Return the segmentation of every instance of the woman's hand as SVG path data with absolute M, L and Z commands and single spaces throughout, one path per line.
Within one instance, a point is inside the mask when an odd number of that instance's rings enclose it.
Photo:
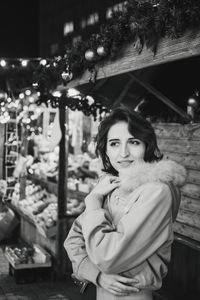
M 99 194 L 103 196 L 105 196 L 111 192 L 113 190 L 119 186 L 119 177 L 115 176 L 107 175 L 100 180 L 91 192 L 93 194 Z
M 139 289 L 134 286 L 134 285 L 138 284 L 138 280 L 133 279 L 135 278 L 130 278 L 119 275 L 114 274 L 110 274 L 100 273 L 98 279 L 98 284 L 104 289 L 110 293 L 111 293 L 117 296 L 126 296 L 132 293 L 136 293 L 140 291 Z

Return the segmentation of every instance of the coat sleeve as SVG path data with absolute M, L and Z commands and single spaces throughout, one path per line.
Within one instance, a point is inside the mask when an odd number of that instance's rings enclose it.
M 72 263 L 73 272 L 76 277 L 80 280 L 86 280 L 92 282 L 96 285 L 97 283 L 97 278 L 100 272 L 98 268 L 92 263 L 88 256 L 86 251 L 84 238 L 82 234 L 82 231 L 81 220 L 83 216 L 84 215 L 80 215 L 73 223 L 68 235 L 64 243 L 64 247 Z
M 83 219 L 82 225 L 83 235 L 85 239 L 86 250 L 90 259 L 102 272 L 109 273 L 120 273 L 132 268 L 136 267 L 143 262 L 159 249 L 168 239 L 172 229 L 171 222 L 171 208 L 172 200 L 171 193 L 168 186 L 166 184 L 158 182 L 154 183 L 147 183 L 143 185 L 137 200 L 133 205 L 127 214 L 124 215 L 116 227 L 115 228 L 109 219 L 105 210 L 101 208 L 87 211 Z

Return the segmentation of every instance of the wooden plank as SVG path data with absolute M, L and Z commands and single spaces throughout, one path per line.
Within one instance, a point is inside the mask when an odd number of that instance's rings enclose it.
M 200 152 L 200 141 L 194 141 L 192 140 L 190 141 L 186 139 L 179 140 L 178 138 L 175 142 L 174 139 L 161 139 L 159 138 L 157 139 L 159 148 L 164 151 L 168 151 L 181 153 L 190 154 L 199 154 Z
M 188 170 L 187 182 L 189 183 L 196 184 L 200 186 L 200 170 Z
M 186 210 L 188 211 L 195 212 L 199 214 L 200 214 L 200 198 L 199 200 L 184 196 L 183 194 L 181 197 L 180 209 Z M 200 219 L 200 216 L 199 217 Z
M 200 31 L 187 31 L 183 37 L 176 39 L 162 38 L 158 46 L 157 52 L 155 56 L 150 50 L 144 48 L 141 54 L 137 53 L 132 44 L 123 47 L 120 52 L 118 56 L 117 61 L 107 60 L 97 65 L 97 80 L 99 79 L 106 78 L 120 74 L 130 72 L 148 67 L 179 60 L 179 59 L 190 58 L 194 56 L 200 55 Z M 89 82 L 90 75 L 90 71 L 85 71 L 81 77 L 75 79 L 68 83 L 67 88 L 75 87 Z
M 188 225 L 178 221 L 176 221 L 173 225 L 173 227 L 174 231 L 185 236 L 195 240 L 198 241 L 200 241 L 200 229 L 190 226 L 188 226 Z
M 199 229 L 200 231 L 200 215 L 198 213 L 189 211 L 183 209 L 179 209 L 178 215 L 176 220 L 183 223 L 188 225 Z
M 3 167 L 4 169 L 4 141 L 5 143 L 4 137 L 5 125 L 0 123 L 0 178 L 3 178 L 4 172 Z
M 187 139 L 200 140 L 200 124 L 188 124 L 184 125 L 172 123 L 154 123 L 156 124 L 152 124 L 155 130 L 156 134 L 156 136 L 160 138 L 181 139 Z
M 189 169 L 189 168 L 192 169 L 200 170 L 200 155 L 192 154 L 177 153 L 173 152 L 169 152 L 170 150 L 169 148 L 169 151 L 162 151 L 163 155 L 164 153 L 164 158 L 173 160 L 181 164 Z
M 184 196 L 194 198 L 192 199 L 200 200 L 200 186 L 198 185 L 188 183 L 186 184 L 182 187 L 181 186 L 181 191 Z

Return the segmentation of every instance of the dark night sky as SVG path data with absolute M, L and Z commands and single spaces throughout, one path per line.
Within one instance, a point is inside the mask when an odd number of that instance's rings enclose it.
M 10 58 L 31 57 L 39 57 L 39 25 L 38 8 L 38 4 L 39 0 L 0 0 L 0 57 Z

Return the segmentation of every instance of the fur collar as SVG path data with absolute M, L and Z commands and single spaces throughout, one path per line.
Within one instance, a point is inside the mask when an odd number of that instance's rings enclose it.
M 171 160 L 160 160 L 162 161 L 150 163 L 141 162 L 134 164 L 133 168 L 128 168 L 123 170 L 119 175 L 121 183 L 120 188 L 125 192 L 132 192 L 136 188 L 145 183 L 152 182 L 159 182 L 157 181 L 166 182 L 172 182 L 176 186 L 181 186 L 185 183 L 187 174 L 186 169 L 181 165 Z

